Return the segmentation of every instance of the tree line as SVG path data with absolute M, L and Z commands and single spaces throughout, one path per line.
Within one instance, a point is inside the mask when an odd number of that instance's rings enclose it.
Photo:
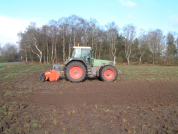
M 139 64 L 144 64 L 144 63 L 160 65 L 178 65 L 178 35 L 174 32 L 170 32 L 164 35 L 162 30 L 158 29 L 149 31 L 141 30 L 137 33 L 136 27 L 132 24 L 128 24 L 121 28 L 113 22 L 109 23 L 105 26 L 100 26 L 96 19 L 92 19 L 88 20 L 82 18 L 75 15 L 72 15 L 68 17 L 61 17 L 58 21 L 54 20 L 49 21 L 49 25 L 44 25 L 41 27 L 37 27 L 35 23 L 33 22 L 28 26 L 24 32 L 18 32 L 19 42 L 18 40 L 19 48 L 18 57 L 27 62 L 39 61 L 41 63 L 55 63 L 64 62 L 67 58 L 71 57 L 72 50 L 73 46 L 81 45 L 79 46 L 89 46 L 95 50 L 94 58 L 101 59 L 112 60 L 116 63 Z M 10 55 L 5 51 L 11 52 L 6 49 L 13 44 L 7 44 L 1 53 L 1 59 L 3 56 L 7 57 Z M 18 52 L 14 50 L 12 53 L 14 54 L 14 60 L 17 53 Z
M 7 43 L 6 43 L 4 47 L 1 47 L 1 43 L 0 46 L 0 62 L 8 62 L 19 61 L 19 55 L 18 48 L 15 44 Z

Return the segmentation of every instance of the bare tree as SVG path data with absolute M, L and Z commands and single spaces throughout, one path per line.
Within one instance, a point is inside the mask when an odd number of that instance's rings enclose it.
M 95 32 L 97 21 L 95 19 L 91 19 L 90 21 L 91 33 L 91 47 L 94 48 L 94 42 Z
M 45 45 L 44 48 L 45 48 L 44 52 L 46 51 L 46 63 L 50 64 L 49 63 L 49 42 L 48 44 L 49 40 L 50 32 L 49 31 L 49 27 L 47 25 L 43 25 L 41 31 L 43 36 L 41 37 L 45 38 L 43 40 Z M 45 53 L 44 55 L 44 62 L 45 60 Z M 45 47 L 45 46 L 46 46 L 47 47 Z
M 22 32 L 20 32 L 17 34 L 20 40 L 19 40 L 18 44 L 20 45 L 20 49 L 23 50 L 23 51 L 25 55 L 25 60 L 27 64 L 28 62 L 28 57 L 27 53 L 29 48 L 27 40 L 25 36 Z
M 17 55 L 18 51 L 17 53 L 17 46 L 15 44 L 7 43 L 3 46 L 2 51 L 2 53 L 1 53 L 5 60 L 10 61 L 14 61 L 18 59 L 16 55 Z
M 172 63 L 175 64 L 175 59 L 177 52 L 176 44 L 176 40 L 175 37 L 176 33 L 171 33 L 170 31 L 167 35 L 166 39 L 167 51 L 166 49 L 167 63 L 168 65 L 169 61 L 170 61 L 174 62 Z
M 36 25 L 35 23 L 31 23 L 27 29 L 27 30 L 24 35 L 27 43 L 31 45 L 29 45 L 30 47 L 31 52 L 38 56 L 38 57 L 40 61 L 41 64 L 42 58 L 42 52 L 39 47 L 40 43 L 38 41 L 37 36 L 40 34 L 37 32 Z
M 118 31 L 119 29 L 117 25 L 113 22 L 111 23 L 110 23 L 106 26 L 108 30 L 109 39 L 109 43 L 111 48 L 111 53 L 114 59 L 114 65 L 116 62 L 116 47 L 117 41 Z
M 98 48 L 98 56 L 100 60 L 101 57 L 102 45 L 104 41 L 104 31 L 100 29 L 99 28 L 98 35 L 98 43 L 99 41 Z
M 124 41 L 125 45 L 124 43 L 125 47 L 125 53 L 128 64 L 129 66 L 129 60 L 132 50 L 132 46 L 134 42 L 136 31 L 136 27 L 134 25 L 130 24 L 129 24 L 123 27 L 123 36 L 125 37 Z
M 62 44 L 63 48 L 63 62 L 64 62 L 66 58 L 65 53 L 65 47 L 66 39 L 65 41 L 66 31 L 67 25 L 66 18 L 63 18 L 58 21 L 59 25 L 59 28 L 61 32 L 62 39 L 63 41 L 62 40 L 63 44 L 62 42 L 63 46 Z
M 149 38 L 149 44 L 152 54 L 152 64 L 154 65 L 156 61 L 158 64 L 158 60 L 161 56 L 163 49 L 164 51 L 165 45 L 165 36 L 164 36 L 162 31 L 159 29 L 157 29 L 157 30 L 149 32 L 148 34 Z
M 73 46 L 77 45 L 76 44 L 77 33 L 78 35 L 79 33 L 79 28 L 81 24 L 81 21 L 82 19 L 75 15 L 73 15 L 71 16 L 72 22 L 72 30 L 73 36 L 72 34 L 73 38 Z
M 138 48 L 139 50 L 139 64 L 141 64 L 142 59 L 142 55 L 143 56 L 145 52 L 148 47 L 148 39 L 147 35 L 146 35 L 144 30 L 141 30 L 140 33 L 139 38 L 138 36 L 139 42 Z
M 53 21 L 50 21 L 49 31 L 49 35 L 51 40 L 52 47 L 51 52 L 51 60 L 54 64 L 55 61 L 57 61 L 57 48 L 58 36 L 59 32 L 58 27 L 58 23 L 56 21 L 52 20 Z
M 74 15 L 73 15 L 68 18 L 67 19 L 67 33 L 69 36 L 69 41 L 68 52 L 69 50 L 68 55 L 68 59 L 70 57 L 71 53 L 72 39 L 72 38 L 74 35 L 73 36 L 74 32 L 74 26 L 75 28 L 74 24 L 75 26 L 75 21 L 77 17 Z M 75 39 L 74 40 L 75 42 Z
M 86 20 L 82 19 L 81 22 L 83 26 L 82 27 L 82 31 L 83 39 L 82 39 L 84 47 L 85 46 L 87 46 L 88 40 L 89 34 L 88 36 L 89 30 L 89 22 Z

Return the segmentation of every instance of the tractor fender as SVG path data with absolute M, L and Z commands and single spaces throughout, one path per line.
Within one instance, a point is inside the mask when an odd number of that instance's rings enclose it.
M 69 58 L 64 64 L 66 67 L 70 62 L 75 61 L 81 61 L 87 68 L 87 65 L 85 61 L 83 60 L 85 59 L 79 58 Z

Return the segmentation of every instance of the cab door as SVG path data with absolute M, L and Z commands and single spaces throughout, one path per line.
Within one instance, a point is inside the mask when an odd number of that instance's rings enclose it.
M 81 56 L 83 60 L 84 58 L 84 61 L 88 64 L 86 65 L 90 65 L 90 49 L 81 49 Z

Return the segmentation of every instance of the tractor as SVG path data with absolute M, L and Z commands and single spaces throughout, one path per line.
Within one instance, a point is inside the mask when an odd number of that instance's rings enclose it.
M 65 65 L 60 65 L 54 64 L 52 70 L 41 74 L 40 77 L 39 81 L 43 81 L 47 80 L 54 81 L 58 81 L 62 73 L 63 72 L 66 79 L 67 80 L 71 82 L 81 82 L 85 81 L 87 77 L 96 77 L 103 81 L 115 81 L 117 78 L 118 73 L 116 68 L 114 66 L 114 62 L 112 61 L 106 60 L 102 60 L 93 58 L 94 56 L 94 49 L 91 49 L 91 47 L 74 46 L 73 49 L 72 57 L 66 60 L 67 61 L 63 64 Z M 63 71 L 62 70 L 63 67 Z

